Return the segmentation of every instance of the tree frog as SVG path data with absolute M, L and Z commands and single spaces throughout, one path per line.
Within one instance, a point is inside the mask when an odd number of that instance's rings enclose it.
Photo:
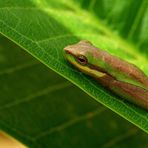
M 132 64 L 119 58 L 119 57 L 114 56 L 105 51 L 95 47 L 91 42 L 84 40 L 83 40 L 78 43 L 73 45 L 70 45 L 64 48 L 64 51 L 66 59 L 73 65 L 82 72 L 94 78 L 98 81 L 104 86 L 112 91 L 118 95 L 144 108 L 148 110 L 148 78 L 139 68 Z

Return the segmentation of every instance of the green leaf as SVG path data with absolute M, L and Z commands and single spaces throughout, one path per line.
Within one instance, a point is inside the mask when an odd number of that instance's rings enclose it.
M 98 104 L 98 102 L 92 99 L 79 89 L 61 77 L 50 70 L 27 54 L 13 43 L 5 38 L 0 37 L 1 69 L 0 74 L 0 97 L 1 95 L 0 104 L 0 129 L 6 132 L 28 146 L 33 147 L 76 147 L 80 148 L 84 147 L 118 147 L 119 144 L 124 147 L 125 145 L 129 147 L 145 147 L 148 145 L 147 134 L 106 108 Z M 0 147 L 3 147 L 2 142 L 2 137 L 0 143 Z M 18 147 L 21 145 L 15 145 Z
M 109 4 L 107 0 L 93 1 L 71 1 L 64 0 L 56 1 L 52 0 L 48 1 L 16 1 L 18 0 L 10 1 L 8 0 L 4 2 L 0 1 L 0 32 L 5 36 L 17 44 L 50 68 L 76 85 L 96 100 L 128 120 L 148 133 L 148 128 L 147 111 L 121 99 L 102 87 L 102 86 L 89 77 L 84 75 L 69 65 L 65 60 L 63 54 L 63 48 L 67 45 L 75 43 L 82 39 L 87 39 L 93 42 L 96 46 L 139 66 L 148 75 L 147 59 L 148 35 L 147 23 L 148 13 L 147 0 L 139 1 L 133 1 L 133 0 L 121 2 L 112 0 Z M 1 99 L 0 104 L 0 118 L 1 116 L 0 124 L 1 128 L 15 136 L 22 141 L 28 143 L 37 143 L 41 146 L 52 144 L 51 141 L 60 135 L 59 144 L 70 140 L 68 136 L 62 136 L 67 133 L 59 131 L 64 127 L 74 122 L 78 126 L 76 121 L 84 117 L 98 107 L 101 111 L 105 109 L 95 105 L 91 107 L 92 100 L 89 98 L 85 100 L 86 95 L 60 77 L 56 75 L 24 53 L 19 50 L 15 50 L 15 46 L 10 44 L 1 37 L 0 64 L 1 69 L 0 76 L 1 88 L 0 95 Z M 72 127 L 70 132 L 76 136 L 73 142 L 67 144 L 68 146 L 74 143 L 78 144 L 82 136 L 80 133 L 80 139 L 76 135 L 75 127 Z M 88 128 L 83 129 L 83 125 L 88 119 L 77 129 L 84 131 L 87 136 Z M 102 126 L 109 124 L 107 120 L 95 129 L 101 130 Z M 52 134 L 46 135 L 46 129 L 50 134 L 50 129 L 57 131 Z M 98 140 L 88 137 L 88 144 L 92 140 Z M 66 98 L 71 98 L 70 106 Z M 105 119 L 111 120 L 112 116 Z M 87 140 L 82 145 L 87 145 Z M 39 136 L 39 140 L 33 140 Z M 66 90 L 68 86 L 69 91 Z M 9 51 L 5 50 L 6 47 Z M 75 109 L 73 110 L 73 105 Z

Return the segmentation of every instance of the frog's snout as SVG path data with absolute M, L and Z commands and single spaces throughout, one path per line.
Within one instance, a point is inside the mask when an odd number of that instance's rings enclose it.
M 64 49 L 64 50 L 66 53 L 70 51 L 67 49 L 69 49 L 67 45 Z
M 66 46 L 64 49 L 65 53 L 67 54 L 71 54 L 71 49 L 72 51 L 71 46 Z

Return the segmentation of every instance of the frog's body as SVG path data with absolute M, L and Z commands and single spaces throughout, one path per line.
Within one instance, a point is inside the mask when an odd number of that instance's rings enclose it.
M 88 41 L 81 41 L 77 44 L 71 45 L 64 48 L 66 55 L 67 60 L 71 63 L 81 71 L 95 78 L 105 86 L 112 90 L 113 91 L 117 94 L 123 96 L 129 100 L 147 109 L 148 109 L 148 78 L 139 68 L 134 65 L 122 60 L 119 58 L 111 55 L 105 51 L 99 49 L 95 47 Z

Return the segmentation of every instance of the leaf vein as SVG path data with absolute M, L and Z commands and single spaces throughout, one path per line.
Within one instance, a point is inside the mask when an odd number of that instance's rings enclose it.
M 56 132 L 59 132 L 68 128 L 75 124 L 76 124 L 82 121 L 91 119 L 96 116 L 100 114 L 105 111 L 106 111 L 106 108 L 102 107 L 102 108 L 97 109 L 91 112 L 88 112 L 88 113 L 81 116 L 76 117 L 73 119 L 67 122 L 57 126 L 48 130 L 42 132 L 34 138 L 34 142 L 35 141 L 41 138 L 42 137 L 52 134 Z
M 38 97 L 42 96 L 57 90 L 72 86 L 69 82 L 66 82 L 59 84 L 45 88 L 46 89 L 41 90 L 29 95 L 29 96 L 26 97 L 22 99 L 11 102 L 2 106 L 0 106 L 0 110 L 7 109 L 9 109 L 15 106 L 19 105 L 23 103 L 28 102 L 32 100 L 37 98 Z
M 118 136 L 113 138 L 114 139 L 109 140 L 109 141 L 100 147 L 104 148 L 109 148 L 114 146 L 120 142 L 135 135 L 137 134 L 138 130 L 137 128 L 134 128 L 130 130 L 126 133 L 125 134 L 119 135 Z
M 10 74 L 17 71 L 30 67 L 40 64 L 38 63 L 40 62 L 34 61 L 27 63 L 20 64 L 22 65 L 16 65 L 18 66 L 8 68 L 1 71 L 0 70 L 0 75 L 6 74 Z

